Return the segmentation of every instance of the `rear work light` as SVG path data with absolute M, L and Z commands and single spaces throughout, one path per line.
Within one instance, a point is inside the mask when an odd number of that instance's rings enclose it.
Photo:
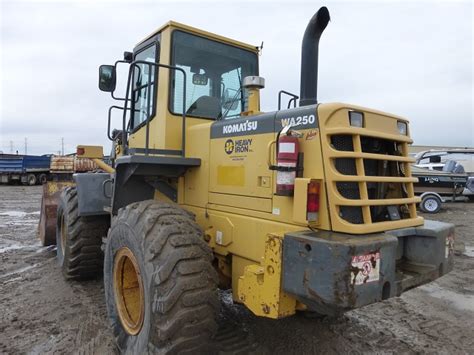
M 307 192 L 307 219 L 310 223 L 318 220 L 318 215 L 320 204 L 320 182 L 313 180 L 311 180 L 308 185 Z
M 408 131 L 407 127 L 407 123 L 402 121 L 397 121 L 397 126 L 398 130 L 401 135 L 407 135 Z
M 363 113 L 355 111 L 349 111 L 349 121 L 350 125 L 354 127 L 363 128 L 364 126 L 364 117 Z

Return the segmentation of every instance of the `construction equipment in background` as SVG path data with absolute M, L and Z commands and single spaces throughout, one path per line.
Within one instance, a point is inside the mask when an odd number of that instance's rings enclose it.
M 59 196 L 62 190 L 67 187 L 74 185 L 73 180 L 73 174 L 78 173 L 83 173 L 97 171 L 110 171 L 107 165 L 102 161 L 96 161 L 85 158 L 80 158 L 74 155 L 66 156 L 52 156 L 49 171 L 48 180 L 43 183 L 43 189 L 40 213 L 40 217 L 37 234 L 43 246 L 47 246 L 56 244 L 56 219 L 58 206 Z M 100 168 L 105 166 L 105 170 Z
M 415 196 L 408 146 L 412 142 L 407 119 L 398 116 L 350 104 L 317 102 L 318 49 L 320 36 L 329 22 L 329 12 L 324 6 L 311 19 L 303 36 L 300 95 L 290 93 L 289 108 L 267 113 L 261 112 L 259 92 L 266 82 L 259 75 L 259 48 L 174 22 L 169 22 L 146 38 L 114 65 L 100 66 L 99 89 L 110 93 L 124 105 L 109 108 L 108 136 L 114 143 L 113 167 L 106 173 L 74 174 L 75 185 L 61 191 L 56 223 L 57 260 L 66 279 L 83 279 L 98 276 L 103 272 L 107 311 L 119 349 L 125 353 L 211 353 L 212 339 L 217 329 L 218 300 L 217 287 L 231 288 L 234 301 L 246 305 L 255 315 L 277 319 L 303 311 L 334 315 L 399 295 L 409 289 L 438 278 L 453 268 L 454 225 L 425 220 L 417 215 L 416 204 L 421 200 Z M 117 65 L 129 66 L 125 98 L 116 98 Z M 102 147 L 78 146 L 78 156 L 98 160 L 102 158 Z M 121 130 L 110 134 L 112 110 L 122 110 Z M 281 90 L 278 102 L 289 92 Z

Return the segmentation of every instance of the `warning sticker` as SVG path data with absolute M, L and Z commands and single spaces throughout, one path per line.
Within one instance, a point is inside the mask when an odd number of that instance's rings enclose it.
M 447 258 L 452 254 L 454 254 L 454 234 L 452 233 L 447 237 L 446 241 L 445 258 Z
M 351 283 L 353 284 L 358 285 L 370 282 L 378 281 L 380 272 L 380 252 L 379 252 L 362 255 L 354 256 L 353 255 L 351 265 Z

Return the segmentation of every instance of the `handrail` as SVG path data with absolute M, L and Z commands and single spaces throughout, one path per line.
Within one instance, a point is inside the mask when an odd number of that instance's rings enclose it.
M 284 90 L 280 90 L 278 94 L 278 111 L 282 110 L 281 109 L 281 100 L 282 94 L 285 94 L 292 97 L 289 101 L 288 104 L 288 109 L 290 108 L 291 102 L 294 102 L 294 107 L 296 107 L 296 100 L 299 99 L 299 96 L 291 93 Z
M 107 132 L 107 137 L 112 141 L 114 140 L 110 133 L 111 121 L 111 113 L 112 109 L 117 109 L 124 110 L 124 107 L 116 106 L 115 105 L 110 107 L 109 106 L 108 115 Z
M 181 156 L 185 157 L 185 143 L 186 121 L 186 73 L 184 69 L 175 66 L 139 60 L 140 61 L 134 61 L 130 63 L 127 85 L 125 101 L 123 109 L 124 112 L 122 125 L 123 129 L 122 136 L 122 148 L 124 153 L 127 154 L 127 133 L 125 128 L 126 124 L 126 111 L 132 109 L 128 107 L 129 98 L 132 76 L 134 68 L 141 70 L 138 64 L 149 65 L 149 72 L 151 72 L 151 66 L 158 68 L 162 67 L 171 70 L 181 71 L 183 75 L 183 97 L 182 120 L 182 143 Z M 145 151 L 145 155 L 148 155 L 149 149 L 149 132 L 150 112 L 151 104 L 150 100 L 151 92 L 151 86 L 153 82 L 150 79 L 147 85 L 147 114 L 145 122 L 146 126 Z M 133 88 L 131 90 L 132 94 L 138 90 Z M 142 89 L 144 86 L 140 86 Z

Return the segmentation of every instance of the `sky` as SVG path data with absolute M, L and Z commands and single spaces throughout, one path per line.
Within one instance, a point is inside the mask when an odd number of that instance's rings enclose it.
M 410 119 L 413 144 L 427 145 L 474 146 L 473 51 L 473 1 L 345 1 L 341 2 L 297 1 L 215 1 L 36 1 L 0 0 L 0 151 L 24 153 L 26 137 L 28 154 L 59 153 L 63 138 L 65 153 L 74 152 L 77 144 L 104 145 L 106 153 L 111 148 L 106 136 L 108 107 L 114 103 L 109 94 L 97 90 L 99 64 L 112 64 L 144 37 L 170 19 L 254 45 L 264 44 L 260 62 L 260 75 L 266 79 L 266 86 L 261 93 L 263 111 L 277 110 L 277 92 L 282 89 L 299 94 L 301 40 L 308 21 L 321 5 L 327 6 L 331 14 L 331 21 L 323 34 L 320 44 L 318 102 L 345 102 L 386 111 Z

